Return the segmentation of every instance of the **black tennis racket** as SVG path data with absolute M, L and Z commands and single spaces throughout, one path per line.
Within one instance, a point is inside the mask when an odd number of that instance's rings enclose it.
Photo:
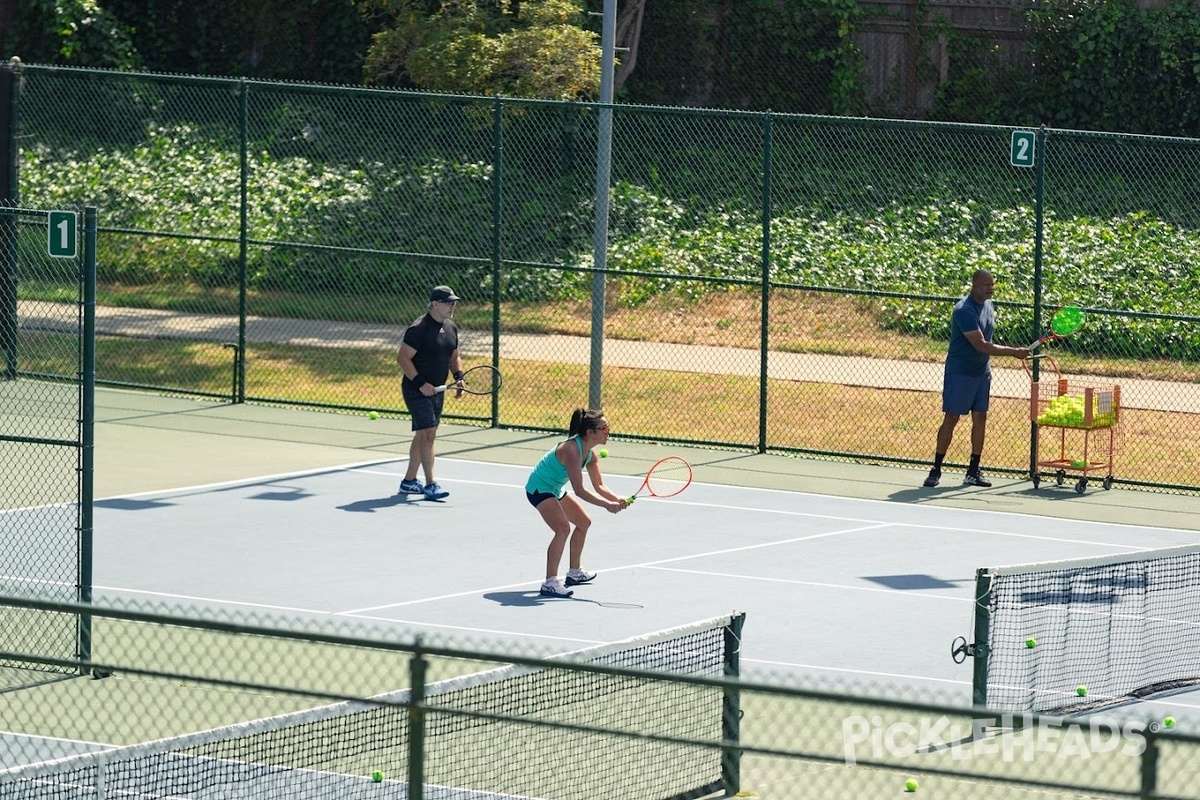
M 498 369 L 490 365 L 477 365 L 465 371 L 461 380 L 461 386 L 458 381 L 436 387 L 436 392 L 456 391 L 460 390 L 466 394 L 483 396 L 494 394 L 502 387 L 502 375 Z

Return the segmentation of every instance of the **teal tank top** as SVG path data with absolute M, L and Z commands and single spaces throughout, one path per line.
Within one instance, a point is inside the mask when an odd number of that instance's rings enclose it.
M 569 479 L 566 468 L 556 456 L 557 445 L 543 456 L 535 466 L 526 484 L 525 489 L 527 493 L 542 492 L 552 494 L 561 499 L 564 495 Z M 571 438 L 576 442 L 583 458 L 582 465 L 585 469 L 593 456 L 590 451 L 585 454 L 581 438 L 577 436 Z

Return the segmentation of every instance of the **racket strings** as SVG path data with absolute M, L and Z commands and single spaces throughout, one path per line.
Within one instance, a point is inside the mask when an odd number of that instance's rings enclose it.
M 498 369 L 490 365 L 479 365 L 466 370 L 463 375 L 464 391 L 471 394 L 490 394 L 500 390 L 502 383 L 502 376 Z
M 690 484 L 692 477 L 692 470 L 685 460 L 672 458 L 660 463 L 653 468 L 646 478 L 646 487 L 650 494 L 660 497 L 668 497 L 683 491 Z
M 1075 332 L 1084 324 L 1085 316 L 1083 311 L 1079 307 L 1067 306 L 1056 312 L 1050 323 L 1050 330 L 1057 335 L 1064 336 Z

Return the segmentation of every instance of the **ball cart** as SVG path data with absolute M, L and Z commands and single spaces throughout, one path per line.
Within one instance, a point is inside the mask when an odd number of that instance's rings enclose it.
M 1035 488 L 1039 487 L 1044 469 L 1055 477 L 1057 485 L 1064 485 L 1070 477 L 1074 479 L 1076 493 L 1084 493 L 1092 477 L 1102 476 L 1102 485 L 1105 490 L 1111 489 L 1114 476 L 1114 457 L 1121 443 L 1121 406 L 1119 385 L 1063 377 L 1057 363 L 1050 356 L 1040 356 L 1036 380 L 1031 358 L 1023 363 L 1031 378 L 1030 417 L 1035 426 L 1035 465 L 1029 472 Z

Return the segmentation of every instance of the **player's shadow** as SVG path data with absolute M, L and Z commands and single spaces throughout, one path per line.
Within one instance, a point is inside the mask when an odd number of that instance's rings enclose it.
M 606 608 L 629 609 L 639 609 L 645 607 L 638 604 L 601 601 L 583 598 L 576 595 L 569 597 L 555 597 L 543 596 L 537 590 L 513 591 L 487 592 L 482 596 L 505 607 L 529 607 L 568 602 L 583 602 L 595 604 Z
M 409 495 L 395 494 L 387 497 L 364 499 L 336 507 L 344 511 L 362 513 L 373 513 L 378 510 L 411 504 L 414 500 Z M 424 499 L 418 495 L 414 497 L 418 500 Z
M 972 487 L 963 487 L 960 481 L 955 481 L 935 487 L 925 487 L 921 486 L 896 490 L 888 495 L 888 500 L 906 503 L 918 503 L 943 496 L 972 490 Z M 985 490 L 973 490 L 977 491 L 987 491 Z

